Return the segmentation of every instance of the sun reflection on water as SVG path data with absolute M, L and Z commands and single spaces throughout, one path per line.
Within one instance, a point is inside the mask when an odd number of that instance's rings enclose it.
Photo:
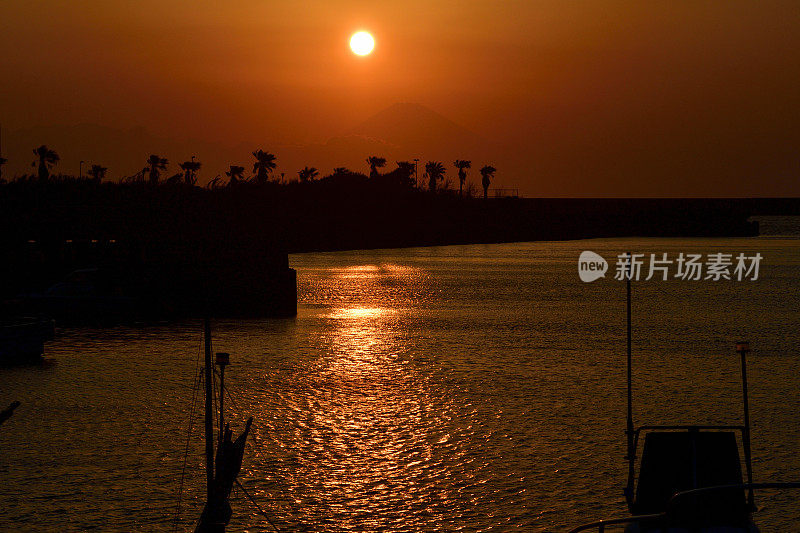
M 313 524 L 321 515 L 338 517 L 335 523 L 310 525 L 313 530 L 382 530 L 416 526 L 423 528 L 430 526 L 432 508 L 442 508 L 463 499 L 440 489 L 442 480 L 454 477 L 451 461 L 457 461 L 459 468 L 473 469 L 475 458 L 466 456 L 459 437 L 471 431 L 471 423 L 456 427 L 459 416 L 457 402 L 443 401 L 430 387 L 430 360 L 426 359 L 424 369 L 415 359 L 414 316 L 428 275 L 420 269 L 390 264 L 349 266 L 329 271 L 322 281 L 328 286 L 318 293 L 326 293 L 310 314 L 323 325 L 306 368 L 295 369 L 299 382 L 281 395 L 286 404 L 289 434 L 278 438 L 293 445 L 280 448 L 284 455 L 277 477 L 283 480 L 280 492 L 292 503 L 286 510 L 294 523 Z M 464 480 L 474 479 L 471 474 L 459 476 Z M 465 487 L 454 486 L 453 491 L 465 491 Z
M 397 313 L 398 312 L 394 309 L 375 307 L 370 308 L 366 307 L 357 307 L 353 308 L 337 308 L 333 310 L 329 316 L 332 318 L 341 319 L 373 319 L 386 317 Z
M 420 345 L 421 312 L 431 291 L 429 274 L 418 267 L 384 264 L 339 265 L 317 273 L 300 287 L 306 292 L 298 322 L 312 323 L 316 335 L 278 381 L 279 393 L 266 395 L 265 402 L 280 402 L 270 408 L 273 422 L 267 435 L 259 433 L 256 437 L 275 441 L 263 448 L 272 450 L 274 456 L 260 455 L 254 470 L 269 471 L 276 481 L 269 494 L 284 502 L 277 511 L 288 528 L 307 531 L 347 531 L 426 530 L 447 529 L 449 517 L 470 515 L 480 499 L 487 497 L 480 488 L 488 478 L 487 461 L 470 451 L 467 445 L 481 429 L 476 407 L 459 399 L 461 390 L 451 390 L 435 357 Z

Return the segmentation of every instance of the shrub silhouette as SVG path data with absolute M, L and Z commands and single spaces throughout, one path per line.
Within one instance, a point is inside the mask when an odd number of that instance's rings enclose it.
M 96 183 L 100 183 L 105 176 L 108 169 L 107 168 L 97 164 L 93 164 L 87 172 L 88 175 L 91 176 Z
M 149 168 L 149 181 L 151 185 L 158 185 L 161 170 L 166 170 L 168 164 L 168 160 L 157 155 L 154 154 L 149 156 L 146 168 Z
M 243 174 L 245 170 L 243 166 L 231 165 L 229 170 L 225 175 L 229 176 L 228 187 L 234 187 L 244 182 Z
M 396 161 L 397 168 L 381 176 L 380 177 L 380 181 L 388 185 L 396 185 L 403 188 L 412 189 L 416 183 L 413 178 L 415 167 L 413 163 L 406 161 Z

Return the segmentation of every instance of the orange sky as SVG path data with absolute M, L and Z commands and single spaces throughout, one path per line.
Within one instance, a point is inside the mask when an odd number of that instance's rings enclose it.
M 13 0 L 0 3 L 0 116 L 5 144 L 15 130 L 39 126 L 91 123 L 122 129 L 142 126 L 155 136 L 238 144 L 322 143 L 395 102 L 418 102 L 502 146 L 497 155 L 498 179 L 530 196 L 661 196 L 800 195 L 800 6 L 797 2 L 703 1 L 680 2 L 490 1 L 295 1 L 257 0 L 218 2 L 173 0 L 97 1 Z M 346 47 L 350 35 L 361 28 L 370 31 L 377 39 L 374 54 L 360 59 Z M 57 138 L 43 141 L 59 148 Z

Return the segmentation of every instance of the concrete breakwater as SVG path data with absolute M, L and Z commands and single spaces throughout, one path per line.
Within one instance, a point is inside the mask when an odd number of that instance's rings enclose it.
M 5 268 L 14 272 L 7 272 L 6 299 L 19 313 L 52 315 L 60 324 L 92 322 L 115 322 L 136 319 L 153 319 L 203 315 L 283 317 L 295 316 L 297 308 L 296 272 L 288 266 L 288 256 L 285 251 L 239 243 L 201 242 L 155 242 L 104 240 L 62 240 L 58 241 L 30 241 L 19 246 Z

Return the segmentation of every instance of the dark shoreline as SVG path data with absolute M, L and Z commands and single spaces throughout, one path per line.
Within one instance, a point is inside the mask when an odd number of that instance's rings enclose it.
M 800 215 L 800 199 L 580 199 L 462 198 L 451 192 L 434 194 L 393 184 L 364 179 L 360 181 L 249 185 L 215 191 L 181 185 L 151 187 L 144 184 L 100 184 L 85 180 L 11 182 L 0 185 L 0 222 L 5 228 L 2 245 L 6 253 L 0 272 L 5 282 L 0 296 L 5 299 L 43 291 L 75 270 L 95 267 L 103 271 L 106 293 L 133 295 L 143 302 L 146 315 L 154 308 L 174 314 L 197 314 L 207 302 L 221 315 L 293 316 L 296 312 L 296 277 L 288 262 L 288 253 L 613 237 L 730 237 L 758 235 L 758 224 L 747 220 L 754 215 Z
M 460 202 L 445 201 L 402 209 L 407 206 L 396 206 L 390 215 L 405 223 L 388 220 L 380 209 L 363 208 L 344 214 L 333 209 L 317 215 L 334 222 L 322 231 L 316 231 L 314 220 L 301 222 L 290 234 L 287 249 L 290 253 L 325 251 L 515 242 L 573 240 L 592 238 L 629 237 L 738 237 L 758 235 L 758 224 L 747 220 L 752 216 L 762 214 L 790 214 L 789 210 L 751 204 L 751 200 L 703 199 L 528 199 L 507 198 Z M 360 227 L 363 219 L 370 220 L 369 227 Z M 794 201 L 799 208 L 800 201 Z

